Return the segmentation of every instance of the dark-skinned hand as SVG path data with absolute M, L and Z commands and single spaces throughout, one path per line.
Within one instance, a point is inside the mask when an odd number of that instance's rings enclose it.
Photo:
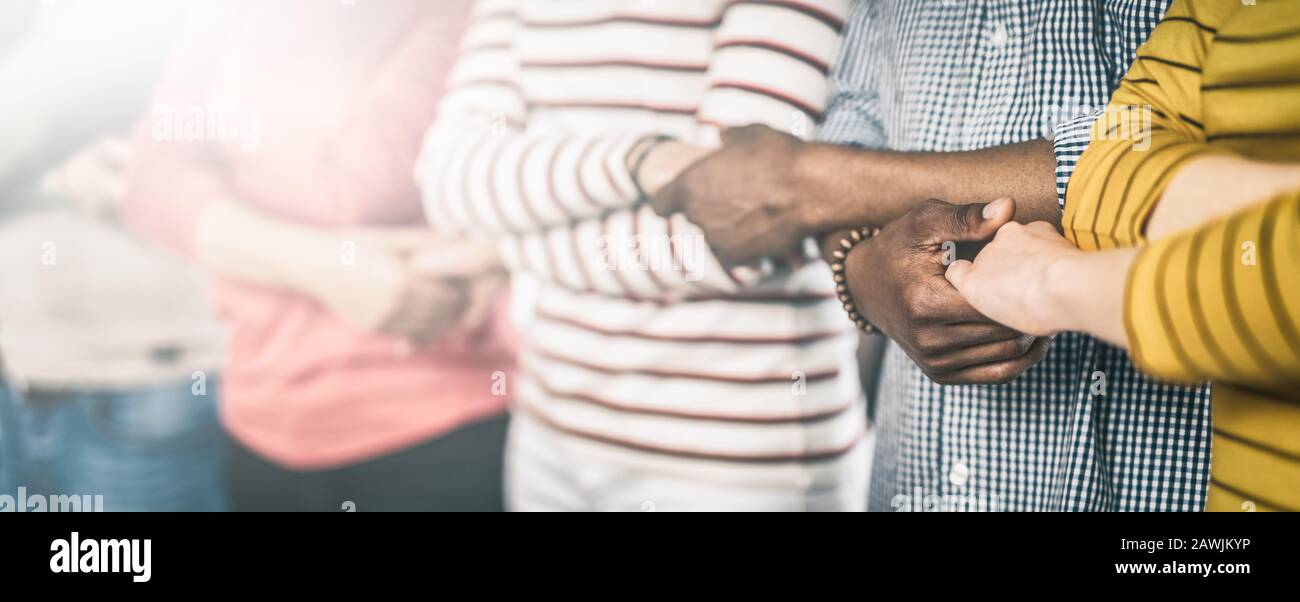
M 809 199 L 801 198 L 796 185 L 794 170 L 797 151 L 802 142 L 797 138 L 760 124 L 725 130 L 722 135 L 723 147 L 697 162 L 651 196 L 652 207 L 662 217 L 681 212 L 689 221 L 702 229 L 713 252 L 725 266 L 749 265 L 765 258 L 789 255 L 800 250 L 804 239 L 811 235 L 805 223 Z
M 990 204 L 954 205 L 932 199 L 882 229 L 876 237 L 858 244 L 848 256 L 845 265 L 850 293 L 863 316 L 902 347 L 930 379 L 940 384 L 1001 384 L 1012 380 L 1041 360 L 1050 348 L 1051 338 L 1028 336 L 994 322 L 973 309 L 945 277 L 947 265 L 957 258 L 956 250 L 962 246 L 990 241 L 1001 226 L 1014 218 L 1015 206 L 1008 198 Z M 837 244 L 843 233 L 833 233 L 822 240 L 826 258 Z

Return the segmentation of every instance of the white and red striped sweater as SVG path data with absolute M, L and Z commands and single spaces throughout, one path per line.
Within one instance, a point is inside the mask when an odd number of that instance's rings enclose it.
M 807 478 L 801 468 L 841 457 L 860 441 L 865 424 L 854 354 L 857 337 L 834 298 L 831 277 L 823 265 L 740 274 L 724 271 L 703 245 L 700 231 L 679 216 L 665 221 L 639 202 L 626 165 L 629 153 L 649 135 L 666 135 L 697 143 L 716 143 L 718 127 L 762 123 L 801 135 L 811 135 L 827 94 L 826 72 L 838 49 L 847 0 L 481 0 L 416 170 L 433 227 L 445 233 L 499 238 L 511 269 L 541 280 L 534 319 L 523 326 L 522 376 L 515 392 L 519 406 L 547 424 L 613 456 L 670 467 L 750 464 Z M 617 269 L 610 251 L 633 241 L 666 241 L 673 260 L 643 269 Z

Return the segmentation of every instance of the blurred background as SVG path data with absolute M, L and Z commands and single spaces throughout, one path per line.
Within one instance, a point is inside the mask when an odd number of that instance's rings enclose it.
M 689 224 L 652 215 L 629 174 L 654 144 L 668 137 L 708 148 L 722 127 L 757 122 L 809 137 L 848 1 L 815 2 L 814 11 L 762 6 L 731 8 L 722 0 L 578 2 L 470 0 L 0 0 L 0 510 L 220 511 L 225 510 L 455 510 L 856 509 L 864 498 L 867 448 L 855 335 L 835 304 L 825 267 L 808 262 L 763 267 L 752 283 L 722 269 Z M 771 77 L 812 83 L 782 100 L 753 86 L 709 83 Z M 626 265 L 617 250 L 662 242 L 669 266 Z

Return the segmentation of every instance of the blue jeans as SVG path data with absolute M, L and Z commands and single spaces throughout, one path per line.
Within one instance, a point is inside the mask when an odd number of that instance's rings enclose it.
M 216 415 L 219 385 L 209 378 L 206 395 L 192 395 L 188 380 L 169 385 L 123 391 L 22 392 L 0 381 L 0 493 L 16 497 L 19 486 L 26 488 L 26 496 L 102 495 L 104 511 L 225 511 L 226 495 L 222 474 L 227 442 Z

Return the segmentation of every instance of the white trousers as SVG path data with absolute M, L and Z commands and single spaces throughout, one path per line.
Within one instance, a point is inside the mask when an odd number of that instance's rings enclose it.
M 507 447 L 506 486 L 508 508 L 513 511 L 864 511 L 873 437 L 868 436 L 852 450 L 836 460 L 806 464 L 756 465 L 706 462 L 618 450 L 557 431 L 523 411 L 516 411 L 511 421 Z

